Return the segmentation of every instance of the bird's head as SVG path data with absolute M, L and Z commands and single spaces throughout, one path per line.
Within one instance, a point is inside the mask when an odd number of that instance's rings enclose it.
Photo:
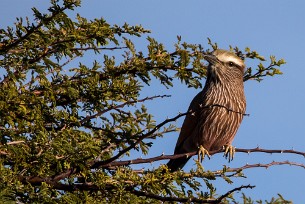
M 204 58 L 209 62 L 208 71 L 208 78 L 209 78 L 217 82 L 221 82 L 225 80 L 233 80 L 238 79 L 242 81 L 245 68 L 245 65 L 243 60 L 232 52 L 220 49 L 218 49 L 207 55 L 204 55 Z

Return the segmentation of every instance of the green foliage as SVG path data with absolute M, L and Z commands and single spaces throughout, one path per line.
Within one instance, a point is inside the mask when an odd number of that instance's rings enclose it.
M 117 161 L 134 149 L 147 155 L 153 140 L 163 136 L 167 133 L 179 130 L 172 122 L 184 115 L 180 114 L 157 124 L 144 105 L 146 101 L 168 97 L 159 95 L 139 98 L 142 88 L 151 84 L 152 80 L 158 81 L 167 88 L 172 87 L 174 78 L 189 87 L 200 88 L 206 73 L 206 65 L 203 60 L 203 54 L 209 52 L 201 46 L 182 42 L 180 35 L 172 53 L 167 51 L 163 44 L 147 36 L 147 54 L 137 50 L 131 39 L 135 37 L 145 37 L 150 31 L 140 26 L 131 26 L 126 23 L 121 26 L 108 24 L 105 19 L 88 20 L 78 15 L 74 21 L 65 13 L 80 5 L 80 1 L 72 0 L 57 1 L 52 0 L 49 13 L 44 14 L 33 7 L 33 12 L 37 23 L 32 23 L 28 19 L 18 18 L 15 26 L 0 30 L 0 151 L 0 201 L 6 203 L 76 203 L 85 202 L 89 203 L 118 202 L 159 203 L 159 201 L 196 202 L 208 201 L 218 203 L 223 199 L 234 200 L 230 195 L 219 196 L 211 181 L 221 177 L 228 182 L 232 182 L 226 168 L 217 172 L 204 171 L 200 166 L 196 171 L 170 173 L 163 165 L 151 171 L 136 171 L 127 165 L 123 166 L 115 165 Z M 245 74 L 245 80 L 253 79 L 259 81 L 264 77 L 282 74 L 278 68 L 286 62 L 272 56 L 268 67 L 260 63 L 255 70 L 248 68 Z M 258 53 L 247 48 L 242 52 L 237 48 L 232 49 L 241 57 L 265 61 Z M 77 66 L 71 63 L 84 56 L 86 52 L 96 56 L 96 60 L 90 63 L 81 63 Z M 122 56 L 122 61 L 108 54 L 111 50 Z M 208 40 L 211 47 L 216 50 L 217 45 Z M 208 192 L 201 192 L 202 186 L 207 186 Z M 242 176 L 241 170 L 234 175 Z

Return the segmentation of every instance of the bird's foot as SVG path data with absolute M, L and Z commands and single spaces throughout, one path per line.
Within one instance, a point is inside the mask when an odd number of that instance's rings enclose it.
M 202 162 L 205 156 L 206 154 L 210 160 L 210 155 L 208 151 L 209 150 L 207 150 L 201 145 L 199 146 L 198 155 L 198 161 Z
M 229 162 L 233 160 L 235 152 L 235 147 L 231 145 L 226 145 L 223 147 L 225 151 L 224 153 L 224 157 L 227 158 L 228 158 Z

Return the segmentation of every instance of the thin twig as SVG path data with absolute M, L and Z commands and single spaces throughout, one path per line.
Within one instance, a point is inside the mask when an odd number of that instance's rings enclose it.
M 19 141 L 15 141 L 5 143 L 8 145 L 13 145 L 23 143 L 25 143 L 25 141 L 21 140 Z
M 83 51 L 92 50 L 114 50 L 121 49 L 125 49 L 128 47 L 104 47 L 100 48 L 94 47 L 83 47 L 79 48 L 72 48 L 71 50 Z
M 240 190 L 249 188 L 251 189 L 255 188 L 255 186 L 248 184 L 250 185 L 245 186 L 243 185 L 239 187 L 233 189 L 224 194 L 215 200 L 219 201 L 215 203 L 220 203 L 222 200 L 230 195 L 234 192 L 236 191 L 240 191 Z
M 86 116 L 83 120 L 80 121 L 81 124 L 85 123 L 90 120 L 94 118 L 96 118 L 112 110 L 122 108 L 127 105 L 129 105 L 137 103 L 144 102 L 148 100 L 152 100 L 156 98 L 159 98 L 170 97 L 170 95 L 155 95 L 157 96 L 148 97 L 141 99 L 132 101 L 128 101 L 119 105 L 113 106 L 104 110 L 100 111 L 95 114 L 90 116 Z
M 275 161 L 268 163 L 265 164 L 261 163 L 251 164 L 247 164 L 241 167 L 235 168 L 228 168 L 227 167 L 226 172 L 234 172 L 251 168 L 266 168 L 266 169 L 272 166 L 283 165 L 288 165 L 301 167 L 305 169 L 305 165 L 300 163 L 294 162 L 293 162 L 286 160 L 287 161 L 283 161 L 277 162 L 279 161 Z
M 258 79 L 256 78 L 267 76 L 267 74 L 262 74 L 263 72 L 271 70 L 275 65 L 274 64 L 270 64 L 267 68 L 263 69 L 259 69 L 259 71 L 258 71 L 254 74 L 248 75 L 248 74 L 243 77 L 243 81 L 245 82 L 245 81 L 253 79 Z

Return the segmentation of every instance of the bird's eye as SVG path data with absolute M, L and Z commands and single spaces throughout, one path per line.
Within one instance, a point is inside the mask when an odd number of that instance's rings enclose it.
M 235 64 L 234 63 L 230 61 L 229 64 L 228 62 L 229 67 L 233 67 Z

